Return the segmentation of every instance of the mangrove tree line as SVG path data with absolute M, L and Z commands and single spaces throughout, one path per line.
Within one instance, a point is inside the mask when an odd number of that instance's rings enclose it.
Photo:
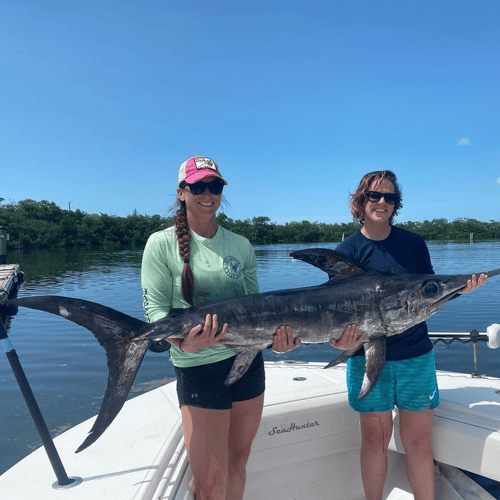
M 105 214 L 91 214 L 78 210 L 64 210 L 53 202 L 27 199 L 17 202 L 3 203 L 0 197 L 0 223 L 9 235 L 8 248 L 32 248 L 119 245 L 130 245 L 143 246 L 151 233 L 168 227 L 171 223 L 170 218 L 157 215 L 140 215 L 136 211 L 125 217 L 113 216 Z M 218 222 L 224 227 L 248 238 L 252 244 L 297 243 L 319 243 L 338 242 L 359 228 L 359 224 L 353 222 L 349 223 L 333 224 L 305 221 L 274 224 L 269 217 L 259 216 L 243 220 L 233 220 L 221 212 L 218 216 Z M 483 222 L 473 219 L 463 218 L 452 221 L 441 218 L 430 221 L 397 223 L 402 227 L 417 233 L 427 240 L 468 240 L 472 232 L 475 240 L 500 239 L 500 221 Z

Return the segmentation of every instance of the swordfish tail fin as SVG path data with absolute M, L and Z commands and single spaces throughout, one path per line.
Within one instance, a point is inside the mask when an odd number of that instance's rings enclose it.
M 27 307 L 59 315 L 84 327 L 91 331 L 106 351 L 109 373 L 106 392 L 97 418 L 89 434 L 81 446 L 77 449 L 77 453 L 83 450 L 96 441 L 111 423 L 124 405 L 146 351 L 151 343 L 148 339 L 141 337 L 139 331 L 149 324 L 110 308 L 90 301 L 60 296 L 34 296 L 7 301 L 9 305 Z

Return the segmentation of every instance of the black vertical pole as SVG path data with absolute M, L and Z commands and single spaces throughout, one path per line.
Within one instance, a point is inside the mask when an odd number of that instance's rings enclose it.
M 0 225 L 0 264 L 6 264 L 6 256 L 7 242 L 8 236 L 6 233 L 6 228 L 3 224 L 1 227 Z
M 0 319 L 0 339 L 7 357 L 27 405 L 46 451 L 60 486 L 67 486 L 76 480 L 68 477 L 59 456 L 37 403 L 16 352 L 11 343 L 2 321 Z
M 474 366 L 474 370 L 472 374 L 473 379 L 474 378 L 481 378 L 481 374 L 477 371 L 478 369 L 478 360 L 477 343 L 480 336 L 478 331 L 474 329 L 470 333 L 470 337 L 473 343 L 473 350 Z

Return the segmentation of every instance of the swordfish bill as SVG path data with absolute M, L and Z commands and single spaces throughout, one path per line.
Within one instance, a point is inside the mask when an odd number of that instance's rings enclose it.
M 234 361 L 225 381 L 226 385 L 232 384 L 244 374 L 259 351 L 271 344 L 274 332 L 282 325 L 290 325 L 295 336 L 299 336 L 303 343 L 323 343 L 340 338 L 349 323 L 357 324 L 364 335 L 366 370 L 359 400 L 371 392 L 379 377 L 385 362 L 385 338 L 400 334 L 409 328 L 426 320 L 467 285 L 470 274 L 452 275 L 391 274 L 365 269 L 332 250 L 317 248 L 291 252 L 291 257 L 313 265 L 327 273 L 329 278 L 323 285 L 267 292 L 198 305 L 186 309 L 172 310 L 169 316 L 154 323 L 147 323 L 105 306 L 84 300 L 59 296 L 34 296 L 7 301 L 9 305 L 28 307 L 59 315 L 84 327 L 92 332 L 106 352 L 109 375 L 103 402 L 96 420 L 89 434 L 77 451 L 81 451 L 97 440 L 117 415 L 125 402 L 148 347 L 169 338 L 183 339 L 192 327 L 203 323 L 207 314 L 218 314 L 219 325 L 229 324 L 224 339 L 227 346 L 236 351 Z M 337 365 L 352 356 L 358 348 L 343 351 L 324 368 Z M 500 274 L 498 269 L 484 273 L 491 277 Z

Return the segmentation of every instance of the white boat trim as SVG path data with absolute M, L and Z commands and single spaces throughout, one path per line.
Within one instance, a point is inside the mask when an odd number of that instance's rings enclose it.
M 261 500 L 281 498 L 342 498 L 356 500 L 364 498 L 359 469 L 360 432 L 358 415 L 348 406 L 344 365 L 323 371 L 324 363 L 266 362 L 267 385 L 263 417 L 248 464 L 245 500 Z M 88 420 L 55 438 L 55 443 L 68 475 L 82 479 L 67 487 L 58 487 L 44 449 L 38 449 L 0 477 L 0 499 L 5 500 L 30 500 L 34 498 L 65 500 L 111 499 L 115 500 L 192 499 L 189 485 L 191 474 L 184 448 L 181 418 L 174 381 L 128 401 L 112 425 L 95 444 L 78 454 L 73 453 L 91 428 L 94 418 Z M 438 371 L 441 399 L 441 405 L 436 409 L 433 431 L 433 443 L 436 459 L 446 465 L 439 469 L 436 490 L 444 500 L 472 497 L 461 497 L 447 476 L 458 467 L 500 481 L 500 471 L 497 466 L 500 453 L 500 379 L 491 377 L 473 378 L 469 375 Z M 387 478 L 384 498 L 392 500 L 413 498 L 405 475 L 404 454 L 398 431 L 399 421 L 396 413 L 394 434 L 391 440 L 389 457 L 391 474 Z M 494 498 L 483 490 L 478 498 Z M 465 476 L 459 470 L 454 476 Z

